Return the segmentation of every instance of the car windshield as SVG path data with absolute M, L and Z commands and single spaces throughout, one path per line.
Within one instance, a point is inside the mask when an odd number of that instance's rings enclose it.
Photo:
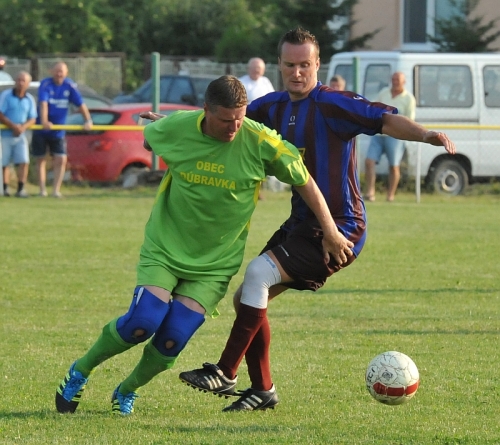
M 196 93 L 198 103 L 203 104 L 204 100 L 204 96 L 209 84 L 213 79 L 207 78 L 201 78 L 193 77 L 192 80 Z
M 94 125 L 112 125 L 116 121 L 119 116 L 116 113 L 104 111 L 98 111 L 90 110 L 91 117 Z M 69 125 L 84 125 L 84 116 L 80 113 L 75 113 L 68 116 L 66 123 Z
M 116 113 L 104 111 L 89 110 L 92 120 L 94 125 L 113 125 L 120 116 Z M 66 121 L 66 125 L 84 125 L 84 116 L 80 113 L 75 113 L 70 115 L 69 115 Z M 90 132 L 83 130 L 70 130 L 66 132 L 73 135 L 80 134 L 89 134 Z M 92 131 L 93 135 L 97 131 Z M 102 132 L 102 130 L 97 130 L 98 131 Z

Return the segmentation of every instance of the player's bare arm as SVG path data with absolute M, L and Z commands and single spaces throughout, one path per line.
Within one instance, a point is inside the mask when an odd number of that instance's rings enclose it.
M 303 186 L 295 186 L 295 188 L 315 215 L 319 222 L 323 231 L 323 248 L 326 263 L 330 260 L 331 255 L 334 259 L 338 264 L 344 264 L 353 253 L 351 249 L 354 245 L 352 242 L 345 238 L 343 234 L 339 232 L 331 215 L 323 195 L 311 177 L 308 182 Z
M 455 144 L 449 138 L 445 133 L 430 130 L 404 116 L 385 113 L 382 118 L 383 122 L 382 133 L 395 138 L 403 140 L 422 142 L 437 146 L 443 146 L 448 153 L 455 154 L 456 150 Z
M 140 113 L 140 117 L 144 119 L 147 119 L 152 121 L 156 121 L 160 119 L 165 117 L 166 116 L 159 113 L 156 113 L 151 111 L 147 111 L 145 112 Z

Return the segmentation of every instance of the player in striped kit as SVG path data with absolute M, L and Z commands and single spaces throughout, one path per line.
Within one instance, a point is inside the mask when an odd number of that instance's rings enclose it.
M 270 331 L 267 315 L 267 302 L 289 288 L 314 291 L 322 287 L 329 276 L 352 263 L 360 254 L 366 239 L 366 221 L 365 208 L 360 191 L 356 165 L 355 137 L 360 134 L 387 134 L 395 138 L 423 142 L 443 147 L 451 154 L 455 153 L 455 146 L 444 133 L 428 130 L 407 118 L 397 114 L 397 109 L 381 103 L 374 103 L 353 92 L 335 92 L 318 81 L 317 75 L 320 64 L 318 43 L 314 35 L 300 27 L 289 31 L 282 38 L 278 46 L 279 63 L 285 91 L 270 93 L 252 102 L 247 109 L 247 116 L 275 130 L 301 150 L 307 167 L 327 201 L 332 216 L 339 230 L 352 244 L 352 256 L 347 248 L 326 262 L 322 247 L 322 234 L 317 222 L 298 194 L 293 190 L 291 215 L 271 238 L 258 257 L 251 261 L 245 273 L 244 280 L 234 297 L 237 315 L 226 346 L 217 364 L 205 363 L 202 368 L 180 373 L 180 379 L 194 387 L 221 395 L 235 395 L 237 367 L 245 356 L 252 387 L 236 394 L 240 397 L 223 411 L 257 410 L 273 408 L 279 401 L 271 376 L 269 355 Z

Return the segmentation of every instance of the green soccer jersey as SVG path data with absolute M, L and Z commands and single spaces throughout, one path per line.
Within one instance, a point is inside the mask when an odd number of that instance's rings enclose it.
M 233 142 L 223 142 L 202 133 L 201 126 L 204 110 L 191 111 L 180 111 L 146 126 L 144 132 L 145 138 L 155 153 L 165 161 L 168 169 L 159 187 L 153 208 L 145 229 L 145 239 L 141 249 L 139 268 L 151 265 L 164 266 L 182 280 L 227 281 L 238 271 L 242 261 L 251 216 L 256 206 L 261 182 L 270 174 L 282 181 L 297 186 L 305 185 L 310 177 L 297 149 L 274 131 L 246 117 Z M 155 285 L 159 283 L 141 283 Z

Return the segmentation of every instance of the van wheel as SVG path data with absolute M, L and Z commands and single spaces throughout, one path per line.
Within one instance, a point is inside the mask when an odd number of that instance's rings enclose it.
M 429 183 L 435 192 L 442 194 L 454 196 L 461 194 L 468 185 L 468 174 L 462 165 L 458 161 L 448 159 L 440 162 L 435 166 L 433 168 L 429 175 Z

